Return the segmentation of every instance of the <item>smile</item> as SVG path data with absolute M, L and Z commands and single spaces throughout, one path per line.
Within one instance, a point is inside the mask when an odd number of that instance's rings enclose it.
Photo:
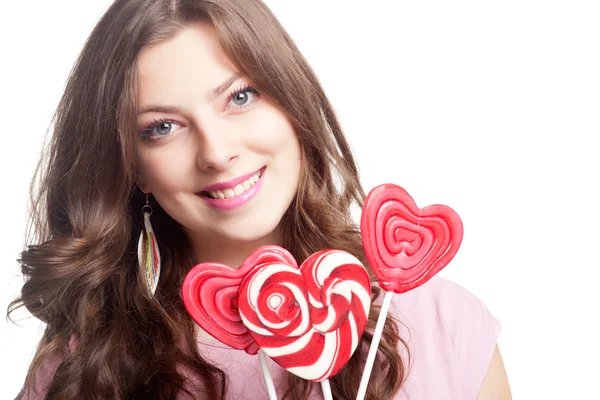
M 258 171 L 253 175 L 249 178 L 238 184 L 234 187 L 227 188 L 223 190 L 215 190 L 206 193 L 212 198 L 217 199 L 232 198 L 237 197 L 248 191 L 251 188 L 257 183 L 261 176 L 261 171 Z
M 265 166 L 258 171 L 254 173 L 237 178 L 233 180 L 208 186 L 203 191 L 196 193 L 210 205 L 216 208 L 224 210 L 232 209 L 243 205 L 256 195 L 262 185 L 264 173 L 266 168 Z

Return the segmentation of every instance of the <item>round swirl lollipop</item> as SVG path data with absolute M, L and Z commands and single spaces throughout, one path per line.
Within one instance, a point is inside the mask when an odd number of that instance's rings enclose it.
M 285 369 L 307 380 L 322 382 L 338 373 L 348 361 L 355 350 L 365 327 L 370 307 L 370 281 L 367 273 L 360 261 L 350 254 L 339 250 L 324 250 L 309 257 L 300 268 L 275 262 L 262 265 L 248 273 L 241 284 L 238 299 L 241 318 L 256 342 L 266 354 Z

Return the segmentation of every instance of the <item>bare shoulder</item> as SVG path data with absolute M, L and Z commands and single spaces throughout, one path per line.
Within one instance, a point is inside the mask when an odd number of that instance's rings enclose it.
M 489 368 L 485 377 L 477 399 L 478 400 L 508 400 L 512 399 L 510 388 L 507 375 L 501 355 L 498 346 L 496 345 L 490 364 Z

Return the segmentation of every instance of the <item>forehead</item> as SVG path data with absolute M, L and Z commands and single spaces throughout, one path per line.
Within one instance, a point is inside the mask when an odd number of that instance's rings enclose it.
M 174 36 L 167 40 L 147 47 L 141 51 L 137 66 L 137 87 L 138 105 L 146 102 L 159 103 L 180 103 L 190 96 L 198 98 L 198 93 L 207 93 L 215 85 L 230 77 L 237 70 L 227 57 L 220 45 L 215 30 L 209 23 L 199 23 L 184 27 Z

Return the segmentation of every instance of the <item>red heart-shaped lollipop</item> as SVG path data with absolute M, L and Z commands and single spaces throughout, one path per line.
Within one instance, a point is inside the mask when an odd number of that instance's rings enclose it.
M 239 286 L 245 276 L 254 269 L 266 263 L 281 263 L 297 267 L 295 259 L 285 250 L 277 246 L 263 246 L 252 253 L 239 268 L 235 270 L 225 265 L 217 263 L 206 263 L 198 264 L 187 273 L 182 288 L 182 298 L 187 311 L 197 324 L 214 337 L 232 348 L 243 349 L 250 354 L 256 354 L 259 348 L 249 334 L 247 329 L 241 321 L 238 309 L 238 292 Z
M 448 264 L 457 252 L 463 237 L 463 227 L 461 219 L 455 211 L 444 205 L 433 205 L 419 209 L 410 195 L 402 187 L 392 184 L 385 184 L 376 187 L 370 192 L 364 203 L 361 220 L 362 241 L 365 254 L 382 288 L 397 293 L 403 293 L 422 285 Z
M 337 374 L 349 360 L 358 345 L 367 321 L 370 307 L 370 280 L 367 272 L 358 259 L 349 253 L 338 250 L 324 250 L 310 256 L 299 269 L 295 266 L 282 263 L 266 263 L 248 273 L 240 286 L 239 295 L 239 309 L 242 320 L 261 349 L 283 368 L 307 380 L 321 381 Z

